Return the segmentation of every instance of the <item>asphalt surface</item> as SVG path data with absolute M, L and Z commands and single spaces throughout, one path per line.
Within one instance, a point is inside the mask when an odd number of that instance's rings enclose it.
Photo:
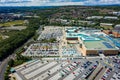
M 110 60 L 110 59 L 106 57 L 106 58 L 102 60 L 99 58 L 91 58 L 87 59 L 89 58 L 85 59 L 74 59 L 70 61 L 72 62 L 76 61 L 79 62 L 80 60 L 81 64 L 79 65 L 77 66 L 79 67 L 77 67 L 72 70 L 67 72 L 67 75 L 62 76 L 64 77 L 59 78 L 59 80 L 63 80 L 74 71 L 81 67 L 83 64 L 84 63 L 88 62 L 86 61 L 90 61 L 93 63 L 91 64 L 87 67 L 87 68 L 82 71 L 81 70 L 79 75 L 74 75 L 77 76 L 73 79 L 76 80 L 82 80 L 80 79 L 85 80 L 83 79 L 84 77 L 83 76 L 88 72 L 90 68 L 92 68 L 93 65 L 97 63 L 95 62 L 98 61 L 101 65 L 101 67 L 102 65 L 105 69 L 102 70 L 104 71 L 102 71 L 97 75 L 95 80 L 99 80 L 97 79 L 100 78 L 104 75 L 104 73 L 107 71 L 105 70 L 109 68 L 112 68 L 114 71 L 114 68 L 116 72 L 117 69 L 118 71 L 117 67 L 116 69 L 110 64 L 108 62 L 109 61 L 111 61 L 110 63 L 112 62 L 112 60 Z M 46 72 L 59 64 L 60 64 L 61 61 L 57 61 L 60 62 L 58 64 L 51 67 L 50 67 L 44 71 L 43 71 L 40 73 L 35 75 L 34 77 L 33 77 L 29 79 L 34 79 L 40 76 Z M 67 67 L 68 67 L 69 64 L 65 66 L 60 69 L 60 70 L 53 73 L 49 76 L 44 79 L 44 80 L 48 80 L 49 79 L 58 73 L 62 70 L 63 70 Z M 23 69 L 19 69 L 21 70 L 17 71 L 17 74 L 24 80 L 25 80 L 27 79 L 23 76 L 25 75 L 23 75 L 19 72 Z M 110 80 L 112 77 L 114 72 L 113 70 L 108 76 L 106 79 L 106 80 Z M 37 68 L 31 71 L 26 73 L 27 74 L 28 74 L 34 71 L 35 70 L 39 69 Z M 92 72 L 91 77 L 93 74 L 93 76 L 97 74 L 95 73 L 96 74 L 93 73 Z M 98 70 L 96 67 L 95 72 L 98 72 Z M 34 65 L 33 63 L 31 66 Z M 42 65 L 44 66 L 47 64 Z M 107 66 L 107 68 L 104 67 Z
M 0 69 L 0 80 L 4 80 L 4 74 L 6 70 L 8 63 L 9 62 L 11 58 L 13 58 L 14 55 L 12 55 L 6 58 L 6 59 L 1 62 Z

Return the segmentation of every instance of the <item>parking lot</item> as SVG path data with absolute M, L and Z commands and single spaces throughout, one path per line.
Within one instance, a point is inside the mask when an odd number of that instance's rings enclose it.
M 59 56 L 59 51 L 58 53 L 59 49 L 59 44 L 57 43 L 33 43 L 35 44 L 31 44 L 28 48 L 23 54 L 25 56 Z
M 71 44 L 60 47 L 61 45 L 58 43 L 33 43 L 35 44 L 31 44 L 22 55 L 25 56 L 36 57 L 45 56 L 43 57 L 47 56 L 46 57 L 53 56 L 57 56 L 60 57 L 58 56 L 67 57 L 77 57 L 82 56 L 82 53 L 79 51 L 77 49 L 75 45 Z
M 37 40 L 47 39 L 48 40 L 52 38 L 56 38 L 54 39 L 59 38 L 63 35 L 62 28 L 63 27 L 56 27 L 50 26 L 52 27 L 48 26 L 50 27 L 47 26 L 45 27 L 44 28 L 44 29 L 41 33 Z
M 19 78 L 19 80 L 85 80 L 83 79 L 88 80 L 119 80 L 120 74 L 119 74 L 120 72 L 119 71 L 120 69 L 117 69 L 117 73 L 113 66 L 111 66 L 106 64 L 103 60 L 99 59 L 75 59 L 71 60 L 66 60 L 49 61 L 33 60 L 26 63 L 22 65 L 18 66 L 14 68 L 16 72 L 13 74 L 17 77 L 15 78 Z
M 82 53 L 81 52 L 77 50 L 76 46 L 72 44 L 70 44 L 66 46 L 62 46 L 61 50 L 62 52 L 62 56 L 69 57 L 69 56 L 74 57 L 81 56 Z
M 108 79 L 113 80 L 120 80 L 120 58 L 111 57 L 110 59 L 112 63 L 113 65 L 114 63 L 114 72 L 113 70 L 112 75 L 109 76 L 112 76 Z

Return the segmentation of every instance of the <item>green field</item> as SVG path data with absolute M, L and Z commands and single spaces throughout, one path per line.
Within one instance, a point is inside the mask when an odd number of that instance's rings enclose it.
M 4 23 L 0 23 L 0 26 L 4 26 L 7 27 L 15 25 L 23 25 L 24 24 L 24 20 L 15 20 L 17 21 L 13 21 Z

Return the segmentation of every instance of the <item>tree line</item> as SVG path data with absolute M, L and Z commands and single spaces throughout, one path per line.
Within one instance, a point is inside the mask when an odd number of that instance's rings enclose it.
M 0 60 L 3 60 L 4 59 L 13 53 L 15 49 L 19 48 L 21 46 L 29 39 L 33 36 L 34 36 L 35 33 L 38 28 L 39 28 L 40 24 L 42 24 L 40 21 L 40 19 L 29 19 L 29 24 L 27 25 L 28 27 L 24 30 L 17 32 L 9 38 L 4 40 L 0 42 Z

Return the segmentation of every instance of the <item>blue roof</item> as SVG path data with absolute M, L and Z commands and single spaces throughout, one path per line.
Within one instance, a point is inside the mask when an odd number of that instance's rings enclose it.
M 113 48 L 109 43 L 105 42 L 102 43 L 108 48 Z

